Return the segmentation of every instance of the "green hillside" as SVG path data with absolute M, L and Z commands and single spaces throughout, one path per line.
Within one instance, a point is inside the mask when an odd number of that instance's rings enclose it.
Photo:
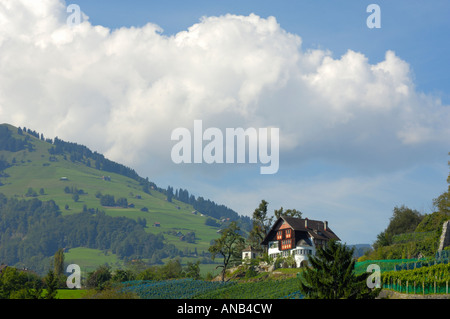
M 449 184 L 447 191 L 442 193 L 441 195 L 433 200 L 435 211 L 428 214 L 422 214 L 416 210 L 403 206 L 394 208 L 388 227 L 383 231 L 377 235 L 377 239 L 373 245 L 373 250 L 365 252 L 365 255 L 359 258 L 360 261 L 370 260 L 411 259 L 425 258 L 432 259 L 436 256 L 440 243 L 444 223 L 450 219 L 450 173 L 447 180 Z M 449 246 L 443 248 L 449 250 Z
M 80 213 L 87 210 L 91 212 L 104 211 L 107 216 L 131 218 L 146 226 L 144 231 L 155 234 L 163 234 L 165 243 L 174 245 L 181 253 L 182 257 L 196 257 L 207 251 L 211 241 L 218 236 L 217 232 L 222 222 L 218 219 L 207 215 L 185 202 L 179 201 L 175 198 L 167 199 L 167 191 L 140 177 L 132 170 L 103 158 L 101 154 L 93 153 L 83 146 L 69 143 L 57 145 L 56 141 L 46 139 L 35 132 L 2 123 L 0 127 L 0 190 L 7 198 L 28 199 L 36 198 L 42 201 L 53 200 L 58 206 L 63 216 Z M 105 194 L 114 196 L 113 204 L 102 204 L 102 198 Z M 205 225 L 206 220 L 212 218 L 215 222 L 213 226 Z M 73 147 L 74 151 L 68 151 L 68 147 Z M 121 173 L 112 172 L 115 170 Z

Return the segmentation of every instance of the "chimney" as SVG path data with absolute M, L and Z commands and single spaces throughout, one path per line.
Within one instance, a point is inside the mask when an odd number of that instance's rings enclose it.
M 328 221 L 324 221 L 324 230 L 327 231 L 328 227 Z
M 305 228 L 308 228 L 308 218 L 305 218 Z

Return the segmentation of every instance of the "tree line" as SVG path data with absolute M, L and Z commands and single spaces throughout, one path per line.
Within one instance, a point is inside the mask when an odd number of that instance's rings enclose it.
M 18 139 L 13 137 L 12 134 L 11 130 L 6 126 L 0 125 L 0 151 L 3 150 L 9 151 L 11 152 L 15 152 L 26 149 L 32 149 L 32 145 L 28 136 L 23 139 Z
M 52 146 L 48 150 L 51 160 L 55 160 L 55 156 L 59 155 L 73 162 L 78 162 L 90 167 L 107 172 L 115 173 L 135 180 L 140 183 L 142 190 L 149 195 L 151 189 L 161 192 L 167 196 L 168 202 L 172 202 L 172 198 L 191 205 L 195 209 L 207 215 L 217 219 L 228 218 L 232 221 L 239 220 L 239 223 L 243 230 L 249 231 L 252 227 L 250 218 L 246 216 L 241 216 L 233 210 L 223 205 L 219 205 L 213 201 L 200 197 L 196 197 L 184 189 L 175 190 L 170 186 L 165 189 L 159 187 L 148 179 L 140 176 L 133 169 L 105 158 L 102 154 L 91 150 L 86 146 L 71 142 L 68 142 L 56 137 L 54 139 L 44 138 L 44 135 L 25 127 L 22 130 L 19 126 L 17 134 L 22 135 L 28 133 L 23 140 L 12 137 L 12 132 L 5 126 L 0 126 L 0 150 L 4 149 L 13 152 L 27 148 L 31 151 L 33 147 L 30 136 L 37 138 L 50 144 Z M 9 167 L 9 164 L 5 162 L 0 162 L 0 169 Z
M 151 266 L 149 267 L 142 263 L 135 263 L 131 264 L 125 269 L 118 269 L 113 271 L 108 265 L 99 265 L 95 270 L 88 273 L 86 277 L 82 277 L 80 282 L 81 286 L 84 290 L 82 297 L 86 299 L 110 299 L 108 298 L 121 299 L 138 298 L 137 295 L 121 291 L 117 284 L 127 282 L 138 280 L 162 280 L 186 278 L 201 279 L 199 261 L 195 262 L 188 262 L 186 266 L 182 266 L 180 260 L 177 258 L 169 260 L 166 264 L 159 266 Z M 67 288 L 67 281 L 68 277 L 66 272 L 64 251 L 60 248 L 49 261 L 49 268 L 45 276 L 42 277 L 32 271 L 8 266 L 0 268 L 0 299 L 53 299 L 57 298 L 58 289 L 62 289 Z M 207 276 L 212 277 L 209 273 Z
M 429 257 L 435 254 L 439 245 L 439 241 L 442 231 L 442 226 L 444 222 L 450 219 L 450 173 L 447 179 L 448 186 L 447 190 L 433 200 L 434 211 L 429 214 L 423 214 L 416 210 L 403 205 L 399 207 L 394 207 L 392 216 L 386 229 L 379 233 L 373 245 L 373 250 L 366 253 L 363 259 L 403 259 L 416 258 L 421 255 Z M 426 236 L 420 236 L 415 240 L 410 240 L 404 243 L 397 243 L 394 239 L 398 236 L 413 233 L 419 233 L 423 234 L 428 233 Z
M 217 219 L 229 219 L 231 223 L 233 221 L 238 221 L 240 228 L 245 231 L 249 231 L 252 227 L 252 223 L 250 217 L 246 216 L 241 216 L 236 212 L 228 207 L 224 205 L 220 205 L 208 199 L 206 199 L 200 196 L 196 198 L 194 195 L 190 194 L 188 190 L 180 188 L 174 191 L 173 187 L 170 186 L 164 191 L 166 195 L 169 202 L 172 202 L 172 198 L 193 206 L 194 209 L 204 214 Z
M 180 255 L 179 250 L 173 245 L 164 244 L 164 235 L 147 233 L 144 228 L 144 224 L 129 218 L 108 216 L 102 211 L 85 210 L 79 213 L 63 216 L 54 201 L 41 201 L 37 198 L 27 199 L 8 198 L 0 193 L 0 262 L 11 265 L 24 265 L 40 273 L 45 272 L 48 262 L 48 258 L 61 248 L 85 247 L 95 249 L 108 250 L 124 260 L 148 258 L 152 264 L 161 263 L 161 259 L 168 257 L 175 257 Z

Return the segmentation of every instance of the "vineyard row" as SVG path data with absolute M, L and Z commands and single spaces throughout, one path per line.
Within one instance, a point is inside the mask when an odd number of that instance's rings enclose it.
M 382 274 L 383 287 L 389 289 L 404 293 L 423 294 L 449 294 L 450 270 L 450 264 L 438 264 L 431 266 L 418 268 L 411 270 L 390 271 Z

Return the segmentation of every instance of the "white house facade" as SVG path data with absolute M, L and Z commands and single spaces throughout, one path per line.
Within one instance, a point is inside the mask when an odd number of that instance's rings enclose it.
M 258 257 L 259 257 L 260 253 L 252 248 L 251 246 L 247 246 L 242 252 L 242 259 L 243 263 L 247 262 Z
M 308 265 L 308 257 L 316 254 L 316 249 L 321 246 L 326 244 L 329 240 L 340 240 L 328 226 L 328 222 L 282 216 L 274 224 L 261 244 L 267 246 L 267 250 L 270 257 L 274 258 L 281 257 L 293 256 L 297 267 L 303 267 Z

